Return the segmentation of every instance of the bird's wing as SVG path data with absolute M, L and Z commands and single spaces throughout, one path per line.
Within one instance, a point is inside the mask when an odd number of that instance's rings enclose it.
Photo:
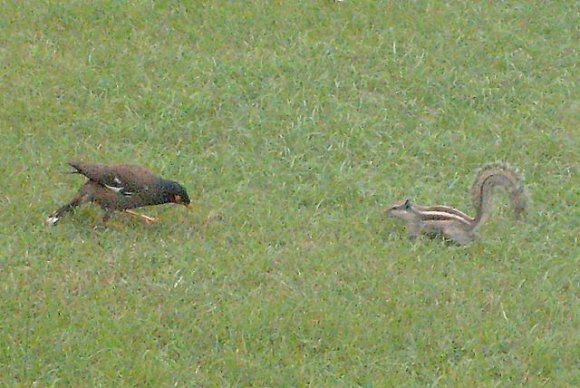
M 131 196 L 148 191 L 158 178 L 152 173 L 144 167 L 132 165 L 119 165 L 87 164 L 70 162 L 72 163 L 68 163 L 80 173 L 84 175 L 88 178 L 111 190 L 124 196 Z

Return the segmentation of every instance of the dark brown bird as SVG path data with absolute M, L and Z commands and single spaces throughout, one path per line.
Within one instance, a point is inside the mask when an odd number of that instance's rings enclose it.
M 87 202 L 93 202 L 99 205 L 104 211 L 103 222 L 107 222 L 115 211 L 120 211 L 139 216 L 148 223 L 155 222 L 155 218 L 133 212 L 131 209 L 146 206 L 158 205 L 168 203 L 175 203 L 190 207 L 190 200 L 185 188 L 175 181 L 164 179 L 155 175 L 147 169 L 141 166 L 124 164 L 118 165 L 109 165 L 92 163 L 68 162 L 75 170 L 71 173 L 78 173 L 87 177 L 88 179 L 71 201 L 50 215 L 45 222 L 50 225 L 56 225 L 65 214 L 72 211 L 77 207 Z

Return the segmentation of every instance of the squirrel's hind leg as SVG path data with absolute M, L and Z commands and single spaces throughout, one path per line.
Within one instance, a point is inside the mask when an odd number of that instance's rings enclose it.
M 479 238 L 479 236 L 476 232 L 469 230 L 465 230 L 464 228 L 453 226 L 449 226 L 444 232 L 445 236 L 450 240 L 459 245 L 464 245 L 469 243 Z

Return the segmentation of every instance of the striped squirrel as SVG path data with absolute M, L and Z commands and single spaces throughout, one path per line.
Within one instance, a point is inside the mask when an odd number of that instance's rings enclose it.
M 466 244 L 479 237 L 477 231 L 488 218 L 491 210 L 493 188 L 500 185 L 509 191 L 513 208 L 517 219 L 521 218 L 526 209 L 527 201 L 527 195 L 523 183 L 523 179 L 517 170 L 504 163 L 493 163 L 484 166 L 477 173 L 471 189 L 474 205 L 476 209 L 476 216 L 473 218 L 454 208 L 446 206 L 419 206 L 408 199 L 394 205 L 386 210 L 387 215 L 404 221 L 411 239 L 415 239 L 422 233 L 432 236 L 441 235 L 459 245 Z

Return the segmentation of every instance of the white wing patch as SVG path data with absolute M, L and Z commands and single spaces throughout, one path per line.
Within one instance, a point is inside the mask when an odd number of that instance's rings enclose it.
M 117 193 L 119 193 L 125 196 L 131 196 L 135 193 L 131 192 L 124 191 L 124 187 L 117 187 L 106 185 L 104 186 Z M 116 181 L 119 179 L 115 178 L 115 182 Z
M 121 180 L 117 177 L 115 177 L 114 180 L 114 182 L 120 185 L 122 184 Z
M 115 192 L 120 193 L 123 189 L 123 187 L 115 187 L 107 185 L 105 185 L 107 188 Z

